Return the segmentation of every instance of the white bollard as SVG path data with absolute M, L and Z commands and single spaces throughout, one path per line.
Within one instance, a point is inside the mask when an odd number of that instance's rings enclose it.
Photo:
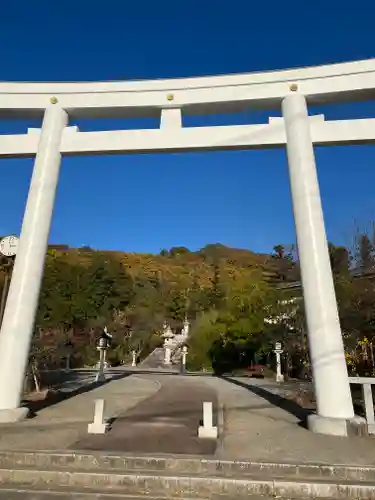
M 216 439 L 218 436 L 218 430 L 216 426 L 213 426 L 213 407 L 212 402 L 203 402 L 203 426 L 200 426 L 198 430 L 198 437 L 203 438 Z
M 105 381 L 105 376 L 104 372 L 105 366 L 105 350 L 101 348 L 98 348 L 100 353 L 99 368 L 95 378 L 96 382 L 101 382 Z
M 94 413 L 94 419 L 92 423 L 88 424 L 88 434 L 104 434 L 107 432 L 109 425 L 104 419 L 105 402 L 103 398 L 95 400 Z
M 281 354 L 285 351 L 283 351 L 281 342 L 276 342 L 275 347 L 274 353 L 276 354 L 276 382 L 284 382 L 284 376 L 281 371 Z
M 182 374 L 186 374 L 186 366 L 187 356 L 188 350 L 186 346 L 185 345 L 182 349 L 181 366 L 181 372 Z
M 137 366 L 136 361 L 136 351 L 132 351 L 132 365 L 130 366 L 135 367 Z
M 281 353 L 277 351 L 275 351 L 276 353 L 276 382 L 284 382 L 284 376 L 281 371 Z
M 171 348 L 169 347 L 165 347 L 164 360 L 164 364 L 166 365 L 170 365 L 171 363 Z

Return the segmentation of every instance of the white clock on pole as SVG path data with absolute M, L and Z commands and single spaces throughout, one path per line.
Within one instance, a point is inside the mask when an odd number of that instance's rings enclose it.
M 19 237 L 12 235 L 11 236 L 7 236 L 1 239 L 0 242 L 0 254 L 1 254 L 7 257 L 12 257 L 16 255 L 19 241 Z

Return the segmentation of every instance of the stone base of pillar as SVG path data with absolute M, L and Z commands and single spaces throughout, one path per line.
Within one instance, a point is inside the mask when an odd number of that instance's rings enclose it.
M 200 426 L 198 429 L 198 437 L 201 439 L 217 439 L 218 437 L 218 430 L 216 426 L 208 427 Z
M 95 422 L 88 424 L 88 433 L 91 434 L 104 434 L 108 432 L 109 428 L 109 424 L 106 422 L 102 423 Z
M 308 415 L 307 423 L 308 429 L 314 433 L 328 435 L 349 437 L 350 436 L 367 436 L 368 434 L 367 422 L 364 418 L 356 416 L 351 419 L 346 419 L 323 417 L 316 414 Z
M 284 375 L 282 374 L 277 374 L 276 378 L 276 382 L 281 383 L 279 382 L 284 382 Z
M 104 382 L 105 380 L 105 376 L 104 374 L 99 372 L 100 373 L 97 373 L 95 381 L 98 382 Z
M 14 423 L 20 421 L 21 421 L 27 418 L 30 412 L 28 408 L 26 407 L 18 407 L 20 408 L 8 409 L 4 409 L 0 410 L 0 423 Z

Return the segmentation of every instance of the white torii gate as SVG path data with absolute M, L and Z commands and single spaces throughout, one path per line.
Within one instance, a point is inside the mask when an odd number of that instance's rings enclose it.
M 0 117 L 43 117 L 42 130 L 30 129 L 23 135 L 0 135 L 0 157 L 21 157 L 36 156 L 12 279 L 0 334 L 0 422 L 11 422 L 23 418 L 27 411 L 20 406 L 24 377 L 37 308 L 62 155 L 90 155 L 94 154 L 243 149 L 281 147 L 286 146 L 309 340 L 318 412 L 308 422 L 313 431 L 328 434 L 347 435 L 348 424 L 357 422 L 353 410 L 328 250 L 315 162 L 313 145 L 362 144 L 375 143 L 375 119 L 325 121 L 323 116 L 308 117 L 307 104 L 314 105 L 369 99 L 375 95 L 375 59 L 363 61 L 281 71 L 194 78 L 129 82 L 69 83 L 0 83 Z M 281 109 L 283 118 L 270 118 L 269 124 L 188 128 L 182 126 L 182 114 L 196 114 L 237 112 L 246 109 Z M 77 127 L 68 127 L 69 117 L 103 118 L 101 117 L 121 117 L 160 116 L 160 129 L 92 132 L 79 132 Z

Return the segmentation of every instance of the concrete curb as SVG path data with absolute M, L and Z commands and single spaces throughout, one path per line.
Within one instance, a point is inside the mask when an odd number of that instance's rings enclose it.
M 69 487 L 69 491 L 79 488 L 90 488 L 99 492 L 120 492 L 126 495 L 147 496 L 152 495 L 161 497 L 210 499 L 216 494 L 225 499 L 241 498 L 245 499 L 250 495 L 264 495 L 273 497 L 302 498 L 339 498 L 371 500 L 375 499 L 375 482 L 369 483 L 340 482 L 319 480 L 314 481 L 248 478 L 244 479 L 220 477 L 200 477 L 168 475 L 111 473 L 104 471 L 99 472 L 56 470 L 0 469 L 0 481 L 5 484 L 20 485 L 24 488 L 28 485 L 42 489 L 53 490 L 53 487 L 64 488 Z
M 75 491 L 69 490 L 69 492 L 62 490 L 64 489 L 52 490 L 42 490 L 31 488 L 27 490 L 16 487 L 17 488 L 12 488 L 0 489 L 0 500 L 54 500 L 71 500 L 73 499 L 82 500 L 139 500 L 144 498 L 144 497 L 136 495 L 129 497 L 120 493 L 106 493 L 88 490 Z M 166 497 L 158 497 L 147 495 L 148 500 L 166 500 Z M 263 496 L 260 500 L 275 500 L 271 498 L 268 499 Z M 196 498 L 195 500 L 204 500 Z
M 0 469 L 14 469 L 31 468 L 69 470 L 89 471 L 93 472 L 103 470 L 114 472 L 157 472 L 175 474 L 186 474 L 211 475 L 223 477 L 238 477 L 243 478 L 257 476 L 269 476 L 273 478 L 296 478 L 324 480 L 351 481 L 362 481 L 375 482 L 375 466 L 337 465 L 308 463 L 304 464 L 261 462 L 210 459 L 199 456 L 170 455 L 160 456 L 140 455 L 136 456 L 125 454 L 76 451 L 72 452 L 26 451 L 0 451 Z

